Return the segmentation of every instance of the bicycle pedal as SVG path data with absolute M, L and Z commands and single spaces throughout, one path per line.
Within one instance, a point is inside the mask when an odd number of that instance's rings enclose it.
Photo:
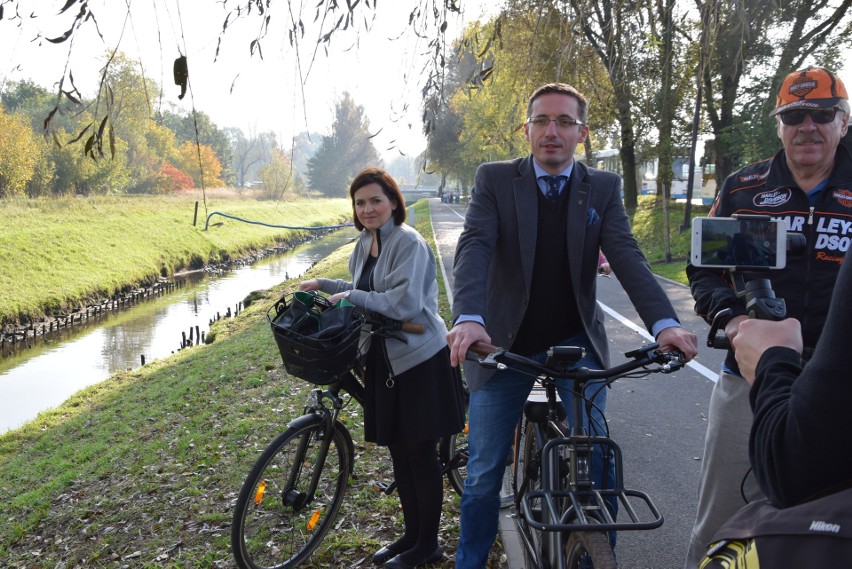
M 385 483 L 381 482 L 374 481 L 371 485 L 374 490 L 386 493 L 389 487 L 389 485 Z

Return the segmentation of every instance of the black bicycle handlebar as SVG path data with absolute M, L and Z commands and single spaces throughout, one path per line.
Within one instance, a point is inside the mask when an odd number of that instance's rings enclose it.
M 585 349 L 573 346 L 555 346 L 548 349 L 548 361 L 543 364 L 501 348 L 482 342 L 477 342 L 468 349 L 468 358 L 478 362 L 481 366 L 499 369 L 506 369 L 511 364 L 524 367 L 552 378 L 576 380 L 603 379 L 610 378 L 614 379 L 632 371 L 657 363 L 659 368 L 645 371 L 652 372 L 671 373 L 683 367 L 685 360 L 683 353 L 679 351 L 665 352 L 659 350 L 659 344 L 655 343 L 646 345 L 624 354 L 630 361 L 606 369 L 598 370 L 590 369 L 586 367 L 570 368 L 585 355 Z
M 373 325 L 373 333 L 378 334 L 390 334 L 396 332 L 402 332 L 415 334 L 419 335 L 425 333 L 425 326 L 411 322 L 395 320 L 372 312 L 367 319 L 367 323 Z

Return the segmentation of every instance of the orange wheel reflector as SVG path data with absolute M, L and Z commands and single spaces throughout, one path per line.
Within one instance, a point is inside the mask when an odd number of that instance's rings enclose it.
M 267 485 L 266 481 L 262 481 L 257 487 L 255 494 L 255 505 L 257 505 L 264 499 L 265 492 Z
M 469 423 L 466 422 L 464 427 L 464 431 L 463 431 L 466 436 L 469 432 Z
M 320 510 L 315 510 L 308 522 L 307 526 L 307 530 L 313 530 L 318 522 L 320 517 Z

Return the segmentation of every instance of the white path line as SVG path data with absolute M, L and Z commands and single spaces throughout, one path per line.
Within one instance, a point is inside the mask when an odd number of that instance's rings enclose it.
M 448 280 L 444 265 L 443 259 L 440 252 L 440 247 L 437 246 L 437 234 L 435 231 L 434 224 L 430 213 L 430 223 L 432 227 L 433 238 L 436 242 L 436 246 L 435 248 L 437 253 L 438 263 L 445 287 L 446 294 L 449 305 L 451 308 L 453 305 L 453 295 L 450 284 Z
M 645 329 L 638 326 L 631 321 L 599 301 L 597 301 L 600 307 L 610 316 L 626 327 L 638 333 L 653 343 L 654 339 Z M 714 372 L 705 366 L 695 361 L 691 361 L 686 364 L 699 373 L 715 383 L 718 377 L 718 373 Z
M 463 220 L 465 219 L 464 215 L 460 214 L 455 208 L 451 208 L 444 204 L 444 207 Z

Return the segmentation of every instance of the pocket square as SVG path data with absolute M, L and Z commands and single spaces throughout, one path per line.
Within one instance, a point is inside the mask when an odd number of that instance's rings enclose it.
M 593 208 L 589 208 L 587 216 L 587 227 L 595 224 L 600 223 L 601 219 L 597 211 Z

